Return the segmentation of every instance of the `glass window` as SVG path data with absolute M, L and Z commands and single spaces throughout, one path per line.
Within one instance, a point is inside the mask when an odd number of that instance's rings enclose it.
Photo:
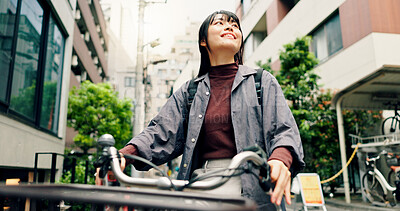
M 342 49 L 343 45 L 342 44 L 342 37 L 340 23 L 339 15 L 335 15 L 326 25 L 326 30 L 328 46 L 328 52 L 330 56 L 339 50 Z
M 244 59 L 245 61 L 248 60 L 253 53 L 258 47 L 266 37 L 266 32 L 260 31 L 254 31 L 250 33 L 250 34 L 247 38 L 244 43 Z
M 134 81 L 133 77 L 125 77 L 125 87 L 134 87 Z
M 331 55 L 335 53 L 339 50 L 343 48 L 339 14 L 336 14 L 321 26 L 312 34 L 313 38 L 312 48 L 315 55 L 318 59 L 322 61 L 326 59 Z
M 242 5 L 243 15 L 246 15 L 250 9 L 251 7 L 252 1 L 254 0 L 242 0 Z
M 249 59 L 252 54 L 254 50 L 254 47 L 253 42 L 254 44 L 253 34 L 251 33 L 246 39 L 244 42 L 244 59 L 245 61 Z
M 328 57 L 327 42 L 325 35 L 325 27 L 322 27 L 314 33 L 313 38 L 313 48 L 315 55 L 318 59 L 322 60 Z
M 15 61 L 14 65 L 10 107 L 14 110 L 28 118 L 34 120 L 35 94 L 36 84 L 40 45 L 40 41 L 42 29 L 43 10 L 39 3 L 35 0 L 24 0 L 22 4 L 18 32 Z
M 0 101 L 6 101 L 6 98 L 10 65 L 12 58 L 11 56 L 12 42 L 14 35 L 14 30 L 16 17 L 17 5 L 17 0 L 2 0 L 0 3 Z
M 47 129 L 53 131 L 51 132 L 57 133 L 58 126 L 60 102 L 62 78 L 63 62 L 64 42 L 64 38 L 61 32 L 55 22 L 53 18 L 54 17 L 50 17 L 49 24 L 48 38 L 47 42 L 46 61 L 45 66 L 44 81 L 41 113 L 40 122 L 40 126 Z

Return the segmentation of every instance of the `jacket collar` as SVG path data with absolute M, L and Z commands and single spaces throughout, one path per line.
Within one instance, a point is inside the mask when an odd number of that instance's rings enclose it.
M 244 79 L 250 75 L 256 74 L 257 70 L 253 69 L 255 68 L 246 67 L 248 66 L 239 65 L 238 73 L 237 73 L 233 83 L 232 90 L 233 91 Z

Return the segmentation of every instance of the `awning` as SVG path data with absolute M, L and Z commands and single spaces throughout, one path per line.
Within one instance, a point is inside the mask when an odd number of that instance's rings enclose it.
M 373 110 L 393 110 L 393 106 L 384 105 L 390 102 L 396 102 L 400 101 L 400 66 L 389 66 L 385 65 L 376 71 L 337 93 L 333 98 L 332 102 L 332 106 L 336 106 L 339 99 L 342 98 L 341 108 L 360 110 L 362 109 Z
M 383 110 L 388 110 L 393 109 L 393 103 L 397 103 L 400 102 L 400 66 L 393 66 L 385 65 L 373 73 L 354 83 L 353 84 L 337 93 L 333 98 L 332 105 L 336 109 L 337 115 L 339 139 L 340 145 L 341 159 L 343 171 L 343 177 L 345 193 L 345 198 L 347 203 L 351 203 L 350 196 L 348 173 L 346 166 L 347 160 L 346 156 L 345 139 L 343 121 L 342 108 L 351 109 Z

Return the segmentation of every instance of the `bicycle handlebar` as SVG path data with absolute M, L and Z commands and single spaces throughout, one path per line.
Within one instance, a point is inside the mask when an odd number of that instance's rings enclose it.
M 114 147 L 109 147 L 109 153 L 112 159 L 111 162 L 111 166 L 115 176 L 120 182 L 129 185 L 134 185 L 149 186 L 167 189 L 175 186 L 179 188 L 186 186 L 191 189 L 212 189 L 217 187 L 223 184 L 235 173 L 236 169 L 243 163 L 247 161 L 251 161 L 258 166 L 262 166 L 266 164 L 266 162 L 259 155 L 254 152 L 250 151 L 245 151 L 238 154 L 234 156 L 229 166 L 222 176 L 208 181 L 197 181 L 191 184 L 186 180 L 170 180 L 165 177 L 161 177 L 157 179 L 141 178 L 136 178 L 130 177 L 123 173 L 120 166 L 117 149 Z
M 230 177 L 234 175 L 240 165 L 246 162 L 250 161 L 256 165 L 256 167 L 261 168 L 260 174 L 263 178 L 260 183 L 265 191 L 270 190 L 269 164 L 268 166 L 265 153 L 259 146 L 251 147 L 233 157 L 231 163 L 221 176 L 205 181 L 196 181 L 192 183 L 186 180 L 172 180 L 168 177 L 161 177 L 157 179 L 143 178 L 137 178 L 131 177 L 123 173 L 120 166 L 119 157 L 119 153 L 115 147 L 113 147 L 113 137 L 107 133 L 99 138 L 98 142 L 103 148 L 103 153 L 99 160 L 95 165 L 97 167 L 101 167 L 100 176 L 102 178 L 104 177 L 110 165 L 113 172 L 118 181 L 127 185 L 135 185 L 151 187 L 156 187 L 164 189 L 177 188 L 204 189 L 213 189 L 223 184 L 228 181 Z
M 374 161 L 379 160 L 381 155 L 387 154 L 389 153 L 385 150 L 383 150 L 375 157 L 371 157 L 370 159 L 367 155 L 366 159 L 369 163 L 369 161 Z

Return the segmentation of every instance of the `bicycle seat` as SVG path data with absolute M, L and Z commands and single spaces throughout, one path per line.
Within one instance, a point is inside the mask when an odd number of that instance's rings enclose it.
M 400 166 L 390 166 L 391 169 L 395 172 L 400 171 Z

